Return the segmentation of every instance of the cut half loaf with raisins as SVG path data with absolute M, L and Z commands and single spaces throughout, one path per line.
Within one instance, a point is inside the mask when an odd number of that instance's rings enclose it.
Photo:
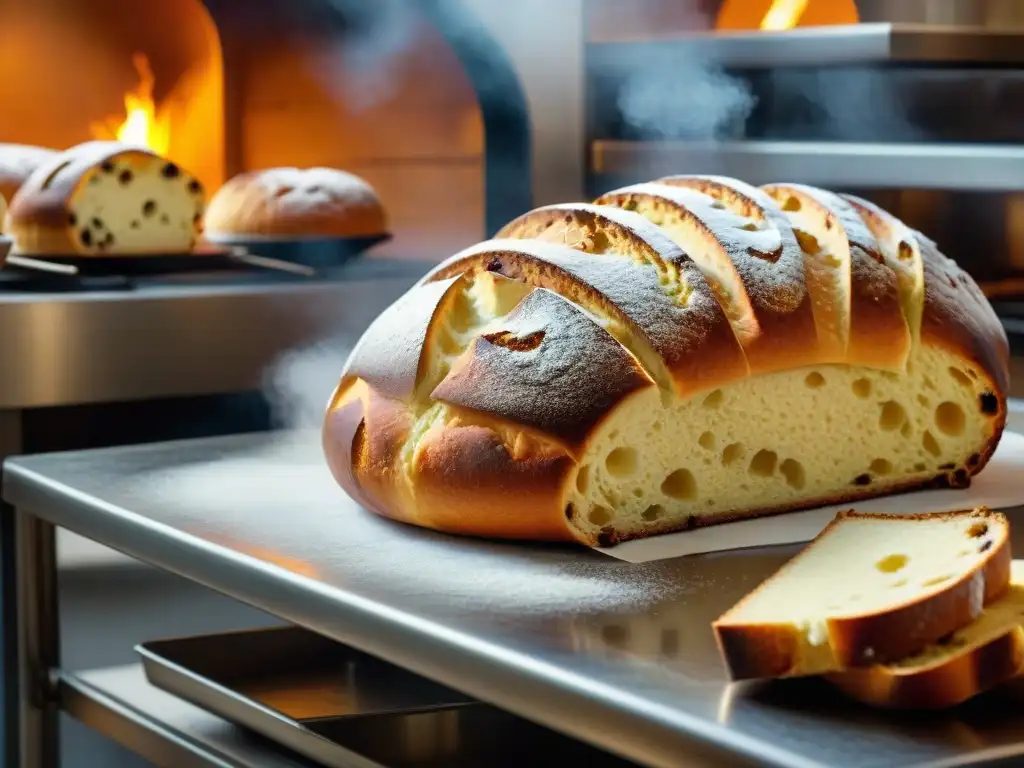
M 934 486 L 966 487 L 991 457 L 1005 424 L 1009 353 L 1005 333 L 974 282 L 924 237 L 868 202 L 794 184 L 755 188 L 732 179 L 678 176 L 609 193 L 598 202 L 552 205 L 529 212 L 506 225 L 496 238 L 468 248 L 440 264 L 372 324 L 350 356 L 325 416 L 324 449 L 335 477 L 350 494 L 381 514 L 431 528 L 477 536 L 576 541 L 599 545 L 707 525 Z
M 10 202 L 5 221 L 5 232 L 14 238 L 17 252 L 33 255 L 63 255 L 104 256 L 122 254 L 185 253 L 193 249 L 199 234 L 205 197 L 201 183 L 179 166 L 147 150 L 115 142 L 99 141 L 84 143 L 58 154 L 36 168 Z
M 888 664 L 879 664 L 827 674 L 827 680 L 850 697 L 871 706 L 898 709 L 940 709 L 956 706 L 979 694 L 999 686 L 1016 684 L 1024 665 L 1024 561 L 1016 560 L 1012 562 L 1010 586 L 1006 594 L 988 605 L 976 620 L 929 646 L 919 653 Z
M 718 644 L 732 680 L 814 675 L 907 658 L 979 618 L 984 606 L 1006 594 L 1010 581 L 1011 557 L 1008 520 L 1001 514 L 981 508 L 972 511 L 906 516 L 842 512 L 819 536 L 771 577 L 712 624 Z

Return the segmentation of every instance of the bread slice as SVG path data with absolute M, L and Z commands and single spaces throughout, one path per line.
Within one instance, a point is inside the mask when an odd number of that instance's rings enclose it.
M 907 709 L 939 709 L 955 706 L 983 692 L 1004 684 L 1015 685 L 1024 664 L 1024 561 L 1014 560 L 1011 571 L 1011 584 L 1007 593 L 987 607 L 978 619 L 915 655 L 891 663 L 851 669 L 828 674 L 825 679 L 850 697 L 876 707 Z
M 116 142 L 96 141 L 78 145 L 58 154 L 36 168 L 11 200 L 5 220 L 5 231 L 14 238 L 17 252 L 33 255 L 64 255 L 103 256 L 119 254 L 183 253 L 192 250 L 199 234 L 205 199 L 203 185 L 185 170 L 148 150 Z
M 904 659 L 975 620 L 987 604 L 1003 595 L 1009 586 L 1011 554 L 1008 523 L 1004 515 L 980 508 L 971 511 L 907 516 L 842 512 L 811 544 L 712 625 L 732 679 L 783 677 L 819 674 Z

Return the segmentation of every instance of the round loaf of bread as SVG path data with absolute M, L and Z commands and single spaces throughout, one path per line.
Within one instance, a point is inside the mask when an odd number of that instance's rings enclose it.
M 490 240 L 469 248 L 440 264 L 371 324 L 349 358 L 328 408 L 323 432 L 326 457 L 337 480 L 363 507 L 392 518 L 456 534 L 608 544 L 639 537 L 937 485 L 965 487 L 992 455 L 1005 425 L 1009 350 L 1002 324 L 972 279 L 922 235 L 867 201 L 795 184 L 753 187 L 733 178 L 677 176 L 609 192 L 593 204 L 551 205 L 522 215 Z
M 386 234 L 388 227 L 385 211 L 374 189 L 358 176 L 331 168 L 274 168 L 244 173 L 233 178 L 213 195 L 205 215 L 204 232 L 209 240 L 244 238 L 364 237 Z
M 0 144 L 0 194 L 8 203 L 13 199 L 14 195 L 36 168 L 59 153 L 55 150 L 35 146 L 18 144 Z
M 35 169 L 11 202 L 5 220 L 5 232 L 14 239 L 17 252 L 34 255 L 135 255 L 184 253 L 192 250 L 198 236 L 205 197 L 202 184 L 182 168 L 144 148 L 106 141 L 84 143 L 56 155 Z

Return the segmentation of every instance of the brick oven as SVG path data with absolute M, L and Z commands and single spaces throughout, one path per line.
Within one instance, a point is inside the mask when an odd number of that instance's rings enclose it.
M 64 148 L 90 138 L 141 137 L 199 176 L 211 191 L 240 171 L 283 165 L 339 167 L 361 175 L 377 188 L 391 215 L 395 238 L 377 253 L 435 259 L 484 236 L 486 228 L 485 121 L 493 125 L 486 145 L 502 154 L 488 166 L 499 172 L 502 162 L 516 170 L 517 179 L 501 181 L 510 216 L 529 205 L 528 157 L 525 108 L 512 69 L 491 66 L 497 47 L 486 45 L 464 10 L 449 2 L 291 0 L 0 0 L 0 99 L 6 119 L 0 120 L 0 141 Z

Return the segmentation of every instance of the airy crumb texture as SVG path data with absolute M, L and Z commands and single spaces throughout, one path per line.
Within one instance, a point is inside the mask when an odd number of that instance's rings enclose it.
M 1004 595 L 1010 580 L 1009 525 L 1004 515 L 983 509 L 965 512 L 909 516 L 842 514 L 798 555 L 713 624 L 725 662 L 734 678 L 775 677 L 816 674 L 904 658 L 980 617 L 985 604 Z
M 340 485 L 382 515 L 441 530 L 476 536 L 575 541 L 602 546 L 672 531 L 934 486 L 966 487 L 991 457 L 1005 424 L 1009 349 L 1001 324 L 973 281 L 922 235 L 868 202 L 801 185 L 752 186 L 722 177 L 674 176 L 609 192 L 594 203 L 557 204 L 527 212 L 502 228 L 497 238 L 467 248 L 439 265 L 375 321 L 349 359 L 325 420 L 325 452 Z
M 54 156 L 35 170 L 21 188 L 9 208 L 5 227 L 21 253 L 44 255 L 91 255 L 187 253 L 192 250 L 200 232 L 205 200 L 205 189 L 196 178 L 177 165 L 146 150 L 114 142 L 88 142 Z

